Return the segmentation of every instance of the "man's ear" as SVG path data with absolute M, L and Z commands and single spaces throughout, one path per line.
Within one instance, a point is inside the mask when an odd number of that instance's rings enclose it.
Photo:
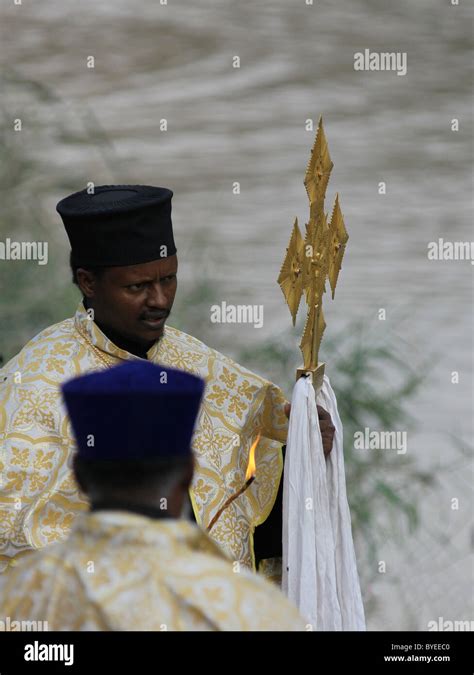
M 78 459 L 78 454 L 75 452 L 72 459 L 72 464 L 73 474 L 76 481 L 81 491 L 85 495 L 87 495 L 87 491 L 81 472 L 80 467 L 80 463 Z
M 89 298 L 93 298 L 96 291 L 96 287 L 97 279 L 94 273 L 89 270 L 82 268 L 78 268 L 76 271 L 76 277 L 78 286 L 85 297 Z
M 182 479 L 180 483 L 182 488 L 187 491 L 192 481 L 194 472 L 194 456 L 192 456 L 184 469 Z

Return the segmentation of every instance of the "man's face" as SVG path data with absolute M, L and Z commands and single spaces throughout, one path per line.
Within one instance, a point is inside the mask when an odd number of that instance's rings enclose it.
M 171 311 L 177 288 L 177 270 L 178 266 L 177 255 L 137 265 L 106 268 L 99 278 L 88 271 L 80 269 L 77 273 L 79 285 L 94 311 L 94 319 L 106 328 L 111 329 L 127 340 L 131 340 L 144 346 L 148 346 L 162 336 L 165 322 Z

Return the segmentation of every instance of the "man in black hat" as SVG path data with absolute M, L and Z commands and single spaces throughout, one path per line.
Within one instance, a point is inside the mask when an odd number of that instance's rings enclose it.
M 254 568 L 259 559 L 273 557 L 281 542 L 281 504 L 278 494 L 283 463 L 282 446 L 286 440 L 289 406 L 280 388 L 192 337 L 166 324 L 176 293 L 178 264 L 171 220 L 171 190 L 155 186 L 98 186 L 93 191 L 83 190 L 60 201 L 57 207 L 70 240 L 73 277 L 83 296 L 74 317 L 44 330 L 0 371 L 3 383 L 0 404 L 0 428 L 5 449 L 1 459 L 7 480 L 0 487 L 0 506 L 6 531 L 0 543 L 0 571 L 33 548 L 40 548 L 65 537 L 78 510 L 86 508 L 70 472 L 70 459 L 74 444 L 66 413 L 59 398 L 59 388 L 64 379 L 138 358 L 189 371 L 202 377 L 208 385 L 194 440 L 196 468 L 190 494 L 195 519 L 204 528 L 229 496 L 243 485 L 250 447 L 258 438 L 256 479 L 248 490 L 232 503 L 212 529 L 212 536 L 238 564 Z M 325 453 L 331 449 L 334 430 L 329 415 L 320 408 L 320 422 Z M 254 551 L 254 533 L 256 525 L 256 546 Z
M 147 358 L 147 352 L 163 334 L 164 325 L 173 305 L 177 284 L 177 258 L 171 219 L 171 191 L 165 188 L 145 186 L 103 186 L 95 188 L 93 195 L 84 190 L 60 201 L 56 207 L 63 220 L 71 245 L 71 264 L 74 281 L 82 291 L 86 308 L 93 310 L 94 319 L 117 346 L 142 358 Z

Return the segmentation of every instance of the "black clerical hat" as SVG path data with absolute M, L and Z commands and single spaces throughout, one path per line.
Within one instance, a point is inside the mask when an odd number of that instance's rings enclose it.
M 71 261 L 74 266 L 94 267 L 123 266 L 138 264 L 174 255 L 176 250 L 173 236 L 171 214 L 171 199 L 174 193 L 167 188 L 138 185 L 107 185 L 95 187 L 92 191 L 84 190 L 75 193 L 61 200 L 56 208 L 62 219 L 71 245 L 72 252 Z

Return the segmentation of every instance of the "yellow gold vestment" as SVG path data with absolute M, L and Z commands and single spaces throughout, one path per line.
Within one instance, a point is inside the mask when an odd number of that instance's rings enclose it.
M 70 530 L 76 515 L 87 508 L 84 496 L 78 492 L 71 470 L 71 458 L 75 446 L 70 423 L 61 399 L 59 385 L 74 376 L 117 364 L 126 359 L 140 358 L 119 348 L 111 342 L 91 319 L 81 301 L 75 316 L 43 330 L 0 370 L 0 573 L 20 556 L 63 539 Z M 276 498 L 282 470 L 281 446 L 286 440 L 288 422 L 284 412 L 285 397 L 278 387 L 189 335 L 166 325 L 163 334 L 146 355 L 150 361 L 166 366 L 179 368 L 198 375 L 206 380 L 206 390 L 193 441 L 196 463 L 195 474 L 190 494 L 197 522 L 205 528 L 224 501 L 243 484 L 251 445 L 260 431 L 261 435 L 256 452 L 256 479 L 248 490 L 223 512 L 210 534 L 231 558 L 248 567 L 254 567 L 253 530 L 268 517 Z
M 68 539 L 49 547 L 21 561 L 12 572 L 3 576 L 2 610 L 11 622 L 36 621 L 46 630 L 145 630 L 168 631 L 183 630 L 196 631 L 305 630 L 305 624 L 295 608 L 274 585 L 243 567 L 237 572 L 216 544 L 194 524 L 181 520 L 163 519 L 157 520 L 121 511 L 103 511 L 78 515 Z

